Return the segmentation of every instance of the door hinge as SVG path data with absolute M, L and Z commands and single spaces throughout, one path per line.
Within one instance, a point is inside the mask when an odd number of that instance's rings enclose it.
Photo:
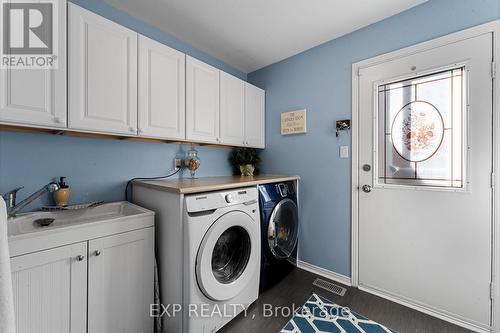
M 492 301 L 495 297 L 495 291 L 494 284 L 492 283 L 490 283 L 490 298 Z
M 496 63 L 497 62 L 493 61 L 491 63 L 491 76 L 494 80 L 496 77 Z
M 490 178 L 491 184 L 491 188 L 495 188 L 495 174 L 493 171 L 491 174 L 491 180 Z

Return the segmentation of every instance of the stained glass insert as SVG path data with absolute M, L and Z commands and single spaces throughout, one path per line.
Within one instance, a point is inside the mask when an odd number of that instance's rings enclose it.
M 378 85 L 378 183 L 383 184 L 462 188 L 464 184 L 464 82 L 465 68 L 461 67 L 401 81 Z

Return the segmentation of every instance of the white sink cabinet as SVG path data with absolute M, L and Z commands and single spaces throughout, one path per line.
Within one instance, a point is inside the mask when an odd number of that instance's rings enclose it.
M 140 333 L 153 332 L 153 320 L 149 315 L 150 304 L 154 302 L 154 213 L 141 207 L 125 202 L 117 202 L 79 211 L 45 212 L 26 214 L 9 220 L 9 239 L 17 332 L 22 333 Z M 39 227 L 34 221 L 40 218 L 55 218 L 54 222 L 49 227 Z

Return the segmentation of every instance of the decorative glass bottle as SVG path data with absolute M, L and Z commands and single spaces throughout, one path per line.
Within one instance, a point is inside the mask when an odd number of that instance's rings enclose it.
M 201 163 L 200 159 L 198 157 L 198 151 L 192 147 L 191 148 L 188 152 L 187 151 L 185 162 L 186 167 L 190 170 L 190 172 L 191 178 L 195 178 L 195 174 L 196 170 L 200 167 Z

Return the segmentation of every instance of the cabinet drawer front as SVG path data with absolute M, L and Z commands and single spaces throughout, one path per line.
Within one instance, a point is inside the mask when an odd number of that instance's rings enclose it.
M 86 333 L 87 291 L 87 242 L 75 244 L 11 258 L 12 277 L 17 333 Z M 77 260 L 77 256 L 81 256 L 81 260 Z
M 88 313 L 89 333 L 130 333 L 153 332 L 153 321 L 149 314 L 150 304 L 154 302 L 154 236 L 153 227 L 97 239 L 89 241 L 89 291 L 88 296 L 89 308 Z

